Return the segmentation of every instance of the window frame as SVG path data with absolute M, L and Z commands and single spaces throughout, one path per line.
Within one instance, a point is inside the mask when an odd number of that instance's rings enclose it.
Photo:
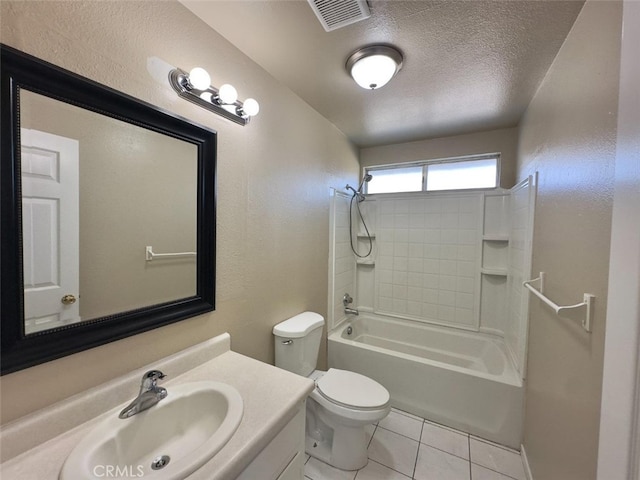
M 418 166 L 422 167 L 422 189 L 408 192 L 385 192 L 388 193 L 404 193 L 427 192 L 433 193 L 442 192 L 451 192 L 489 190 L 494 190 L 500 188 L 501 156 L 500 152 L 477 154 L 428 160 L 413 161 L 371 166 L 363 168 L 363 177 L 368 174 L 375 175 L 375 170 L 388 170 L 396 168 L 398 169 Z M 494 187 L 465 188 L 442 190 L 427 190 L 428 167 L 432 165 L 476 161 L 488 160 L 491 159 L 496 159 L 496 183 Z M 368 183 L 365 181 L 364 193 L 369 195 L 368 188 Z M 379 195 L 385 193 L 376 193 L 372 195 Z

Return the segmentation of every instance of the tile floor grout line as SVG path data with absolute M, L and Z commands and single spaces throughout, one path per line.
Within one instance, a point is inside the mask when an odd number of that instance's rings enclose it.
M 400 414 L 408 418 L 410 418 L 416 420 L 420 420 L 424 421 L 425 419 L 416 415 L 410 413 L 402 410 L 400 410 L 394 407 L 392 407 L 392 411 L 396 413 Z
M 404 434 L 398 432 L 389 428 L 383 427 L 379 425 L 378 427 L 386 431 L 399 435 L 403 437 L 411 440 L 420 443 L 420 440 L 415 440 L 417 439 L 408 436 Z M 422 426 L 421 428 L 421 433 L 422 431 Z
M 467 432 L 466 432 L 456 429 L 425 419 L 424 418 L 424 422 L 436 427 L 455 433 L 465 436 L 471 436 L 471 434 Z
M 499 448 L 508 452 L 513 453 L 521 456 L 521 452 L 517 450 L 510 447 L 493 442 L 474 435 L 469 434 L 470 438 L 482 443 Z
M 472 480 L 473 480 L 472 468 L 471 455 L 470 439 L 470 435 L 468 435 L 467 438 L 468 447 L 469 457 L 469 479 Z
M 425 418 L 423 418 L 395 408 L 392 408 L 392 412 L 393 411 L 404 416 L 404 417 L 423 422 L 442 429 L 465 436 L 470 436 L 473 434 L 457 429 L 453 428 Z M 509 449 L 509 447 L 503 446 L 496 444 L 498 446 L 505 449 Z M 473 437 L 481 440 L 483 440 L 478 437 Z M 491 443 L 488 440 L 484 443 Z
M 470 462 L 470 458 L 461 457 L 461 456 L 456 454 L 432 445 L 426 443 L 420 442 L 420 444 L 433 449 L 447 454 L 464 460 Z
M 486 466 L 475 462 L 469 462 L 471 463 L 481 467 L 499 474 L 513 480 L 518 480 L 517 478 L 505 473 Z
M 379 425 L 375 425 L 374 428 L 372 435 L 367 445 L 367 452 L 368 454 L 368 450 L 371 445 L 373 438 L 377 429 Z
M 379 461 L 376 461 L 370 458 L 369 459 L 369 460 L 379 464 L 397 473 L 404 475 L 403 473 L 393 468 L 393 467 Z
M 389 469 L 393 471 L 402 475 L 407 475 L 402 472 L 393 468 L 393 466 L 388 465 L 379 461 L 374 460 L 369 457 L 368 458 L 368 459 Z M 402 436 L 402 435 L 396 433 L 389 430 L 383 428 L 383 427 L 379 427 L 386 431 Z M 415 440 L 403 436 L 403 437 L 413 441 L 416 442 Z M 418 450 L 419 448 L 419 442 L 417 442 L 418 444 Z M 417 453 L 416 455 L 416 460 L 417 458 Z M 414 479 L 410 477 L 408 477 L 410 478 Z M 372 438 L 373 440 L 373 435 Z
M 424 429 L 425 421 L 424 423 L 424 419 L 421 426 L 420 437 L 420 438 L 418 442 L 418 449 L 416 454 L 416 458 L 415 458 L 413 471 L 411 477 L 413 479 L 415 479 L 415 477 L 420 449 L 421 441 L 422 437 L 422 433 Z
M 359 470 L 356 470 L 355 474 L 352 480 L 356 480 L 359 474 L 362 469 L 357 469 Z M 367 455 L 367 460 L 367 465 L 369 460 L 368 457 Z M 367 450 L 367 454 L 368 454 L 368 448 Z M 366 468 L 366 465 L 365 466 Z
M 386 468 L 396 473 L 406 477 L 411 480 L 413 480 L 413 477 L 410 477 L 403 473 L 378 461 L 371 459 L 368 460 Z M 359 469 L 358 472 L 360 471 Z

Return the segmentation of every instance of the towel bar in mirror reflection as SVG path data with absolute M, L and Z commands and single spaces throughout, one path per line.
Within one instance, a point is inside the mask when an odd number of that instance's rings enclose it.
M 174 258 L 178 258 L 193 257 L 197 256 L 197 252 L 186 252 L 164 253 L 155 253 L 152 246 L 146 246 L 145 253 L 145 257 L 147 261 L 151 261 L 155 259 L 159 259 L 168 258 L 166 259 Z

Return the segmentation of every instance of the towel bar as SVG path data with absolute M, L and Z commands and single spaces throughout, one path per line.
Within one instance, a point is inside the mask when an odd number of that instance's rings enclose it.
M 554 310 L 556 314 L 561 315 L 563 311 L 586 307 L 585 317 L 581 323 L 582 327 L 588 332 L 591 333 L 591 324 L 592 306 L 595 296 L 590 294 L 583 294 L 583 302 L 572 305 L 564 306 L 558 305 L 547 297 L 544 293 L 544 285 L 545 273 L 541 271 L 539 277 L 528 281 L 523 282 L 523 286 L 525 287 Z M 539 281 L 540 286 L 538 290 L 530 284 L 537 281 Z
M 146 261 L 151 261 L 155 258 L 176 258 L 196 256 L 198 254 L 195 252 L 188 252 L 166 253 L 154 253 L 151 246 L 146 246 Z

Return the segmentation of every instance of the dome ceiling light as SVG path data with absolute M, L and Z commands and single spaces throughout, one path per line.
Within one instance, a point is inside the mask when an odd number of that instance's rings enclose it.
M 401 52 L 394 47 L 386 45 L 369 45 L 361 48 L 352 53 L 348 58 L 346 64 L 346 69 L 359 86 L 363 88 L 372 90 L 380 88 L 389 82 L 401 68 L 403 64 L 403 56 Z

